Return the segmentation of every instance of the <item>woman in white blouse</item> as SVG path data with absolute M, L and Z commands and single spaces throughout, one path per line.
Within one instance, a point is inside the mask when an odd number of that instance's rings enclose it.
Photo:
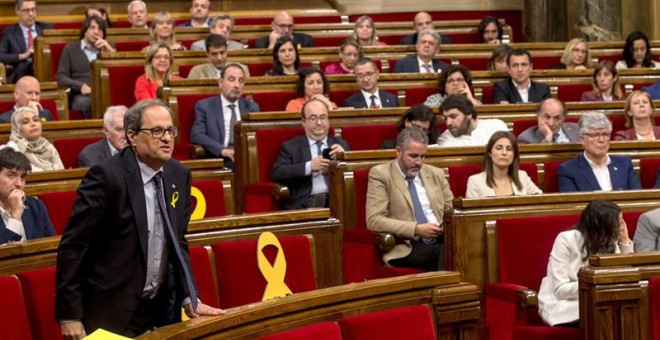
M 486 151 L 483 164 L 484 171 L 468 178 L 466 197 L 470 198 L 479 197 L 521 195 L 541 194 L 542 192 L 525 172 L 519 169 L 520 160 L 517 139 L 510 131 L 497 131 L 491 137 L 486 147 Z
M 629 237 L 626 224 L 622 217 L 621 209 L 614 203 L 604 200 L 594 200 L 583 210 L 578 223 L 574 228 L 560 233 L 556 238 L 549 259 L 546 276 L 542 281 L 538 296 L 539 312 L 544 321 L 553 326 L 560 326 L 579 327 L 578 270 L 586 264 L 590 255 L 620 253 L 633 253 L 633 244 Z

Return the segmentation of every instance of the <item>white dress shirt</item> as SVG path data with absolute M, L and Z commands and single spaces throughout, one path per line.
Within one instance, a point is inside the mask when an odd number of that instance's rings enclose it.
M 611 179 L 608 166 L 611 162 L 609 155 L 607 155 L 606 161 L 603 165 L 599 165 L 592 162 L 587 156 L 585 152 L 584 156 L 591 168 L 595 176 L 602 191 L 612 191 L 612 186 Z

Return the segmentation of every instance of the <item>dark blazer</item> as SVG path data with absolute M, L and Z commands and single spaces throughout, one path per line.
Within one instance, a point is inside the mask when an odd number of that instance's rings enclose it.
M 94 143 L 88 145 L 78 154 L 77 161 L 80 167 L 90 167 L 99 163 L 107 158 L 112 156 L 110 148 L 107 139 L 104 138 Z
M 10 83 L 14 83 L 24 75 L 34 75 L 32 61 L 28 59 L 20 61 L 18 55 L 27 51 L 27 47 L 24 38 L 20 25 L 16 23 L 4 29 L 0 41 L 0 62 L 13 66 L 14 70 L 8 77 L 7 81 Z M 54 27 L 50 24 L 39 22 L 35 22 L 35 28 L 40 36 L 42 30 L 52 28 Z
M 359 91 L 352 95 L 343 102 L 341 106 L 344 107 L 365 108 L 369 108 L 369 104 L 365 100 L 364 96 L 363 96 L 361 91 Z M 381 103 L 383 107 L 398 107 L 398 100 L 396 96 L 386 91 L 378 90 Z
M 56 81 L 59 86 L 67 87 L 73 89 L 69 95 L 70 98 L 80 93 L 80 90 L 83 84 L 91 85 L 91 71 L 89 61 L 81 48 L 81 40 L 77 40 L 66 45 L 63 50 L 59 62 L 56 74 Z
M 399 44 L 402 45 L 415 45 L 417 40 L 417 33 L 415 33 L 411 35 L 404 38 L 400 40 Z M 453 39 L 445 35 L 440 34 L 441 38 L 441 44 L 449 44 L 453 43 Z
M 49 218 L 47 210 L 43 202 L 35 198 L 27 196 L 24 205 L 24 211 L 21 218 L 26 235 L 26 240 L 29 240 L 56 235 L 52 224 Z M 3 219 L 0 218 L 0 244 L 20 240 L 20 235 L 16 234 L 8 229 L 7 229 Z
M 289 198 L 282 202 L 282 209 L 301 209 L 308 208 L 308 204 L 307 199 L 311 192 L 312 188 L 312 176 L 305 176 L 305 162 L 312 160 L 309 143 L 306 135 L 302 135 L 287 141 L 282 144 L 278 158 L 273 167 L 271 176 L 272 180 L 287 186 L 291 194 Z M 337 137 L 328 136 L 327 141 L 329 147 L 335 144 L 340 144 L 346 151 L 350 150 L 348 143 Z
M 393 73 L 419 73 L 420 71 L 418 60 L 416 55 L 414 56 L 408 56 L 404 58 L 397 61 L 394 67 Z M 441 70 L 448 66 L 447 64 L 439 60 L 434 59 L 432 62 L 435 72 L 438 72 L 438 70 Z
M 592 191 L 602 190 L 589 164 L 583 154 L 577 157 L 565 162 L 560 165 L 557 172 L 559 188 L 559 192 Z M 631 160 L 627 157 L 610 155 L 611 162 L 608 166 L 613 190 L 628 190 L 641 189 L 641 183 L 633 167 Z
M 10 123 L 11 121 L 11 116 L 15 110 L 13 107 L 12 109 L 0 114 L 0 123 Z M 41 121 L 52 121 L 53 117 L 50 111 L 46 109 L 39 111 L 39 116 Z
M 650 94 L 652 99 L 656 100 L 660 98 L 660 81 L 657 82 L 650 86 L 643 87 L 642 90 Z
M 498 104 L 502 101 L 507 101 L 510 103 L 521 103 L 522 99 L 519 94 L 511 78 L 507 76 L 507 78 L 494 84 L 493 93 L 493 103 Z M 542 100 L 551 96 L 550 89 L 548 85 L 539 82 L 531 81 L 531 86 L 529 90 L 528 102 L 539 102 Z
M 312 36 L 307 34 L 301 33 L 293 33 L 292 38 L 298 47 L 314 47 L 314 41 Z M 268 48 L 269 44 L 269 35 L 264 37 L 256 40 L 254 44 L 254 48 Z
M 616 140 L 620 140 L 637 141 L 637 136 L 634 128 L 618 131 L 614 134 L 613 139 Z M 653 126 L 653 128 L 654 136 L 656 140 L 660 140 L 660 126 Z
M 539 130 L 538 126 L 534 126 L 529 128 L 523 132 L 518 136 L 518 142 L 522 144 L 530 144 L 545 143 L 545 138 Z M 574 123 L 569 123 L 565 122 L 562 124 L 562 128 L 571 143 L 577 143 L 579 140 L 579 128 L 578 124 Z
M 77 197 L 58 249 L 56 273 L 56 320 L 81 320 L 88 335 L 100 327 L 117 334 L 124 331 L 137 306 L 146 281 L 148 230 L 147 216 L 141 172 L 133 149 L 128 146 L 116 156 L 108 159 L 89 169 L 77 190 Z M 190 265 L 187 241 L 184 237 L 191 213 L 190 189 L 191 185 L 191 171 L 173 158 L 163 164 L 163 186 L 168 212 L 176 237 L 175 241 L 181 244 L 186 264 Z M 184 298 L 190 295 L 180 264 L 171 245 L 167 253 L 166 279 L 161 288 L 161 293 L 166 295 L 168 304 L 162 310 L 163 325 L 180 321 L 181 305 Z M 175 192 L 179 197 L 173 208 L 169 203 Z M 172 242 L 168 235 L 168 245 Z
M 218 157 L 224 147 L 223 143 L 225 130 L 225 124 L 222 112 L 222 107 L 221 96 L 219 95 L 198 101 L 195 106 L 195 117 L 191 132 L 191 142 L 195 144 L 199 144 L 203 146 L 209 156 L 214 157 Z M 239 114 L 251 112 L 259 112 L 260 108 L 258 104 L 253 101 L 243 98 L 239 98 L 238 103 Z M 225 166 L 233 168 L 233 164 L 228 164 L 229 159 L 225 159 Z M 230 129 L 234 129 L 233 125 Z

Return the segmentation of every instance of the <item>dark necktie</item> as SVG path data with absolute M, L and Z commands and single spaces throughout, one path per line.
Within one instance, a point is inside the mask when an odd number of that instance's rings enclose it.
M 559 134 L 560 133 L 555 133 L 554 135 L 553 133 L 553 137 L 552 139 L 553 143 L 557 143 L 558 142 Z
M 191 301 L 194 312 L 197 308 L 198 302 L 198 297 L 191 273 L 187 263 L 184 258 L 182 249 L 171 223 L 167 211 L 167 206 L 164 197 L 164 193 L 161 182 L 162 178 L 162 172 L 158 172 L 152 179 L 153 184 L 159 207 L 159 212 L 164 223 L 167 227 L 168 232 L 177 257 L 181 265 L 181 268 L 184 274 L 189 291 Z
M 229 104 L 228 107 L 230 108 L 231 112 L 230 122 L 229 129 L 229 136 L 228 143 L 227 147 L 232 148 L 234 147 L 234 127 L 236 123 L 236 110 L 235 112 L 236 105 L 234 104 Z
M 406 176 L 407 185 L 413 204 L 415 219 L 418 224 L 422 224 L 429 223 L 425 215 L 420 201 L 417 192 L 415 185 L 413 181 L 415 177 Z M 421 238 L 425 244 L 431 244 L 436 243 L 436 238 Z
M 323 155 L 323 149 L 322 151 L 323 142 L 321 141 L 316 141 L 317 151 L 317 155 L 322 157 Z
M 379 107 L 376 103 L 376 98 L 378 98 L 374 95 L 371 95 L 370 100 L 371 98 L 370 108 L 379 108 Z

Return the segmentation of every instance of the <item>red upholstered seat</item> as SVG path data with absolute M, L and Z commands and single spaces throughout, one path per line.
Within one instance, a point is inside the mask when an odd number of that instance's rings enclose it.
M 552 161 L 544 162 L 544 186 L 543 191 L 546 193 L 554 193 L 559 192 L 557 172 L 558 168 L 564 161 L 559 160 L 557 161 Z
M 537 120 L 533 119 L 528 119 L 524 120 L 515 120 L 513 123 L 513 135 L 518 136 L 523 132 L 529 128 L 537 125 Z
M 250 75 L 254 77 L 261 76 L 263 76 L 266 72 L 272 68 L 273 68 L 273 66 L 272 62 L 253 62 L 247 64 Z
M 467 164 L 465 165 L 454 165 L 448 167 L 448 171 L 450 188 L 452 193 L 456 198 L 461 197 L 465 197 L 467 189 L 467 182 L 469 177 L 476 174 L 480 173 L 482 170 L 482 166 L 479 164 Z
M 55 267 L 48 267 L 19 273 L 18 277 L 23 288 L 23 294 L 28 315 L 32 334 L 35 339 L 62 339 L 59 325 L 55 320 Z
M 220 307 L 216 280 L 214 259 L 213 258 L 214 254 L 210 247 L 198 246 L 196 247 L 189 247 L 190 261 L 199 297 L 205 304 L 218 308 Z
M 572 227 L 580 219 L 578 214 L 522 218 L 500 219 L 496 220 L 499 256 L 499 283 L 486 285 L 486 318 L 492 339 L 525 339 L 538 338 L 537 334 L 545 336 L 552 335 L 547 339 L 578 339 L 580 334 L 579 329 L 574 329 L 565 334 L 562 328 L 546 326 L 538 315 L 537 306 L 521 306 L 518 297 L 521 291 L 528 290 L 538 291 L 542 278 L 546 275 L 548 258 L 557 234 Z M 518 328 L 522 326 L 539 326 L 530 328 Z
M 538 186 L 539 186 L 538 172 L 538 168 L 536 164 L 537 163 L 525 162 L 521 162 L 519 166 L 520 170 L 521 170 L 525 171 L 532 181 Z
M 656 182 L 657 178 L 657 171 L 660 166 L 660 158 L 641 158 L 640 161 L 640 179 L 643 189 L 648 189 L 653 188 Z
M 533 68 L 539 70 L 546 69 L 550 69 L 553 65 L 557 65 L 561 63 L 561 56 L 557 55 L 559 56 L 533 56 L 532 60 L 533 64 Z
M 640 90 L 644 87 L 650 86 L 654 84 L 653 82 L 642 82 L 640 83 L 634 83 L 633 86 L 633 91 Z M 656 119 L 658 118 L 656 115 Z
M 428 96 L 438 93 L 438 89 L 435 87 L 425 87 L 423 88 L 411 88 L 405 89 L 406 106 L 412 106 L 418 104 L 423 104 Z
M 336 47 L 340 45 L 346 38 L 346 36 L 317 36 L 319 37 L 314 37 L 314 43 L 315 47 Z
M 557 97 L 565 102 L 577 102 L 581 101 L 581 97 L 582 93 L 587 91 L 591 91 L 593 88 L 591 84 L 564 84 L 558 86 L 558 93 Z
M 203 218 L 223 216 L 227 215 L 224 193 L 224 189 L 222 181 L 218 179 L 208 179 L 204 180 L 193 180 L 192 184 L 193 188 L 199 189 L 203 195 L 206 209 Z M 193 194 L 192 202 L 193 216 L 197 211 L 199 202 Z
M 649 281 L 649 314 L 651 322 L 650 329 L 651 327 L 651 338 L 655 340 L 660 340 L 660 278 L 651 278 Z
M 115 42 L 115 46 L 116 50 L 121 52 L 134 51 L 142 51 L 142 49 L 148 46 L 149 46 L 149 41 L 144 40 L 142 41 L 119 41 Z
M 15 340 L 32 339 L 32 335 L 29 322 L 20 281 L 15 275 L 8 276 L 0 276 L 0 302 L 1 300 L 4 308 L 0 308 L 0 339 Z
M 135 83 L 138 77 L 144 74 L 144 66 L 140 65 L 117 65 L 117 66 L 108 66 L 108 77 L 110 93 L 109 101 L 110 105 L 124 105 L 130 108 L 135 102 L 135 96 L 134 92 L 135 88 Z
M 355 126 L 344 126 L 342 129 L 342 139 L 348 142 L 352 150 L 375 150 L 380 149 L 381 143 L 385 140 L 396 138 L 398 133 L 395 125 L 357 125 Z
M 65 168 L 79 168 L 77 158 L 81 151 L 88 145 L 96 142 L 102 138 L 100 137 L 90 137 L 88 138 L 67 138 L 57 139 L 53 141 L 54 147 L 58 150 L 61 159 Z
M 470 71 L 484 71 L 488 70 L 488 63 L 489 57 L 462 57 L 458 60 L 460 65 L 467 67 Z
M 625 117 L 621 116 L 610 116 L 609 118 L 612 123 L 612 136 L 617 132 L 619 131 L 626 130 L 625 123 Z
M 356 90 L 331 90 L 330 94 L 329 95 L 330 100 L 334 102 L 339 106 L 341 106 L 344 101 L 352 95 L 357 92 L 357 88 Z
M 326 340 L 338 340 L 342 339 L 341 332 L 339 326 L 336 322 L 323 322 L 282 332 L 257 338 L 260 340 L 294 340 L 303 339 Z
M 479 38 L 478 34 L 470 32 L 466 32 L 462 33 L 451 33 L 443 34 L 446 36 L 452 39 L 452 43 L 455 44 L 480 44 L 481 42 Z
M 482 97 L 481 102 L 485 104 L 493 104 L 494 97 L 493 96 L 493 86 L 485 86 L 481 88 L 482 90 Z M 500 103 L 495 103 L 498 104 Z
M 187 78 L 192 68 L 198 64 L 179 64 L 178 67 L 178 75 L 183 78 Z
M 349 317 L 338 320 L 339 325 L 342 333 L 342 338 L 347 340 L 354 339 L 411 339 L 420 340 L 427 339 L 429 340 L 436 339 L 435 325 L 431 311 L 427 305 L 417 305 L 413 306 L 396 308 L 383 311 Z
M 66 191 L 50 192 L 39 194 L 38 198 L 42 200 L 48 211 L 49 217 L 57 235 L 62 235 L 71 212 L 75 200 L 77 196 L 75 189 Z
M 288 102 L 293 99 L 295 99 L 298 97 L 296 93 L 292 91 L 279 91 L 275 92 L 258 92 L 253 94 L 252 97 L 253 100 L 260 105 L 261 111 L 265 112 L 268 111 L 284 111 Z
M 179 128 L 179 132 L 174 145 L 174 157 L 178 160 L 184 160 L 190 158 L 192 144 L 190 139 L 191 131 L 194 120 L 195 111 L 194 110 L 197 101 L 216 95 L 209 92 L 209 94 L 181 94 L 176 96 L 176 101 L 178 109 L 176 118 L 177 120 L 176 124 Z
M 623 212 L 623 218 L 626 223 L 628 231 L 629 236 L 631 240 L 634 238 L 635 230 L 636 232 L 637 222 L 638 220 L 640 215 L 646 212 L 646 211 L 641 210 L 643 211 L 631 211 Z
M 59 63 L 60 58 L 63 50 L 67 43 L 68 42 L 51 42 L 49 45 L 51 54 L 50 59 L 50 80 L 55 82 L 55 77 Z
M 213 244 L 212 248 L 215 255 L 216 269 L 220 300 L 222 308 L 229 308 L 261 301 L 266 287 L 267 282 L 259 270 L 257 262 L 257 240 L 252 240 L 221 242 Z M 293 293 L 308 291 L 316 289 L 316 284 L 311 247 L 309 238 L 305 236 L 285 236 L 279 238 L 286 260 L 286 270 L 285 283 Z M 271 263 L 275 260 L 275 247 L 268 246 L 264 253 Z

